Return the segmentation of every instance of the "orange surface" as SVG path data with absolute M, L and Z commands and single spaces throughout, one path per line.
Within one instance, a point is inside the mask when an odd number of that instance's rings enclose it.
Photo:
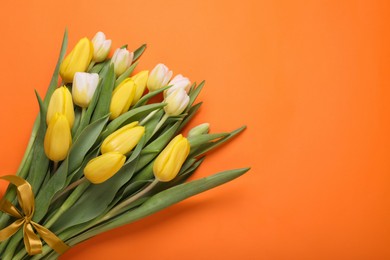
M 207 84 L 200 98 L 204 105 L 192 125 L 206 121 L 211 123 L 212 131 L 231 130 L 243 124 L 249 125 L 247 131 L 237 139 L 210 155 L 196 174 L 196 179 L 225 169 L 253 166 L 249 174 L 229 184 L 181 203 L 143 220 L 99 236 L 70 250 L 62 259 L 173 259 L 390 259 L 390 70 L 389 1 L 264 1 L 260 0 L 226 1 L 127 1 L 123 0 L 99 1 L 48 1 L 3 1 L 0 13 L 1 56 L 0 69 L 1 87 L 0 176 L 15 172 L 24 151 L 33 121 L 38 111 L 33 89 L 44 94 L 56 61 L 64 28 L 69 27 L 71 47 L 82 36 L 92 37 L 98 29 L 104 31 L 117 47 L 127 42 L 131 50 L 146 42 L 149 46 L 137 69 L 150 69 L 158 62 L 166 63 L 175 73 L 181 73 L 198 82 L 206 78 Z

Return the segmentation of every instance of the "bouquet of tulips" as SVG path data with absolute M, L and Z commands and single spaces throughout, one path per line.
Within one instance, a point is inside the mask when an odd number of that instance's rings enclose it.
M 10 183 L 6 193 L 0 202 L 0 259 L 54 259 L 73 246 L 91 237 L 113 228 L 133 222 L 187 198 L 232 180 L 248 171 L 248 168 L 225 171 L 206 178 L 185 182 L 205 160 L 205 154 L 243 131 L 245 126 L 231 132 L 210 134 L 208 123 L 202 124 L 191 129 L 186 138 L 180 133 L 202 105 L 194 102 L 205 83 L 191 84 L 189 79 L 179 74 L 172 78 L 173 74 L 164 64 L 158 64 L 150 73 L 145 70 L 132 75 L 147 45 L 143 45 L 133 52 L 128 51 L 126 46 L 117 49 L 111 58 L 107 58 L 112 44 L 101 31 L 92 40 L 82 38 L 66 56 L 67 36 L 65 32 L 59 58 L 44 100 L 36 93 L 40 111 L 33 127 L 32 134 L 24 156 L 16 175 L 8 175 L 0 178 Z M 163 102 L 150 102 L 159 99 Z

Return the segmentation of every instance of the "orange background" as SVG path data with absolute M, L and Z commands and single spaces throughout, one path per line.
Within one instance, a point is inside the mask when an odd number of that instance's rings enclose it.
M 70 250 L 61 259 L 210 259 L 390 259 L 390 70 L 389 1 L 271 1 L 253 0 L 231 1 L 126 1 L 122 0 L 96 1 L 56 1 L 3 1 L 0 13 L 0 75 L 1 81 L 0 176 L 15 172 L 22 156 L 38 109 L 33 89 L 44 95 L 56 61 L 64 28 L 68 26 L 71 46 L 82 36 L 91 37 L 100 29 L 113 41 L 114 49 L 127 42 L 131 50 L 146 42 L 149 46 L 137 70 L 150 68 L 162 61 L 176 73 L 181 73 L 198 82 L 205 78 L 207 85 L 199 99 L 205 102 L 201 111 L 191 125 L 207 121 L 214 132 L 233 129 L 244 124 L 248 124 L 248 130 L 238 138 L 209 156 L 194 178 L 199 178 L 225 169 L 253 166 L 248 174 L 222 187 L 190 199 L 136 223 L 108 232 Z

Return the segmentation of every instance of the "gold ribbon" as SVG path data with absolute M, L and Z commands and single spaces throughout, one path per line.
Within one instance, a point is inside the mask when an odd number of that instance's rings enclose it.
M 53 249 L 59 254 L 61 254 L 71 248 L 53 233 L 46 228 L 33 221 L 32 220 L 35 208 L 34 196 L 32 190 L 31 185 L 26 181 L 18 176 L 8 175 L 0 178 L 11 183 L 17 187 L 17 195 L 20 206 L 23 212 L 23 214 L 9 201 L 3 197 L 0 201 L 0 210 L 18 219 L 8 226 L 0 231 L 0 243 L 15 234 L 23 225 L 23 234 L 25 247 L 29 255 L 34 255 L 42 253 L 42 245 L 41 238 Z M 39 235 L 35 234 L 34 228 Z

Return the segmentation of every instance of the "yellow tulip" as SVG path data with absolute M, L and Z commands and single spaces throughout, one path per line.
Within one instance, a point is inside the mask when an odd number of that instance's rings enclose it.
M 72 95 L 68 89 L 67 87 L 64 86 L 57 88 L 53 93 L 50 99 L 47 112 L 46 121 L 48 125 L 56 113 L 59 113 L 64 115 L 68 121 L 68 122 L 71 128 L 72 127 L 74 122 L 75 115 L 74 114 L 74 108 L 72 100 Z
M 136 86 L 136 92 L 132 101 L 132 105 L 136 104 L 142 96 L 145 90 L 149 72 L 150 71 L 144 70 L 131 77 L 131 78 L 134 82 Z
M 190 144 L 187 139 L 180 134 L 173 139 L 171 141 L 165 148 L 157 157 L 154 163 L 153 167 L 153 171 L 155 176 L 159 181 L 166 182 L 170 181 L 176 177 L 180 170 L 189 153 L 190 149 Z
M 93 56 L 94 50 L 92 42 L 88 38 L 84 37 L 78 42 L 74 48 L 66 57 L 63 61 L 60 67 L 60 73 L 61 77 L 64 82 L 68 83 L 73 81 L 74 75 L 77 72 L 86 72 L 91 61 Z
M 127 78 L 129 79 L 124 80 L 113 92 L 110 105 L 110 119 L 112 120 L 124 113 L 127 112 L 130 107 L 136 91 L 136 87 L 133 80 L 131 78 Z
M 84 169 L 84 175 L 91 183 L 98 184 L 103 182 L 107 180 L 120 170 L 120 168 L 124 165 L 126 158 L 123 154 L 116 152 L 108 152 L 97 157 L 88 162 L 88 163 Z
M 118 152 L 125 155 L 131 151 L 138 143 L 143 135 L 145 131 L 145 127 L 141 126 L 138 126 L 138 122 L 134 122 L 119 129 L 107 137 L 103 142 L 101 146 L 101 153 L 104 154 L 110 152 Z
M 72 143 L 71 130 L 67 119 L 65 115 L 58 113 L 56 113 L 53 117 L 49 123 L 44 140 L 44 150 L 47 157 L 51 160 L 56 162 L 61 161 L 65 159 L 67 155 Z

